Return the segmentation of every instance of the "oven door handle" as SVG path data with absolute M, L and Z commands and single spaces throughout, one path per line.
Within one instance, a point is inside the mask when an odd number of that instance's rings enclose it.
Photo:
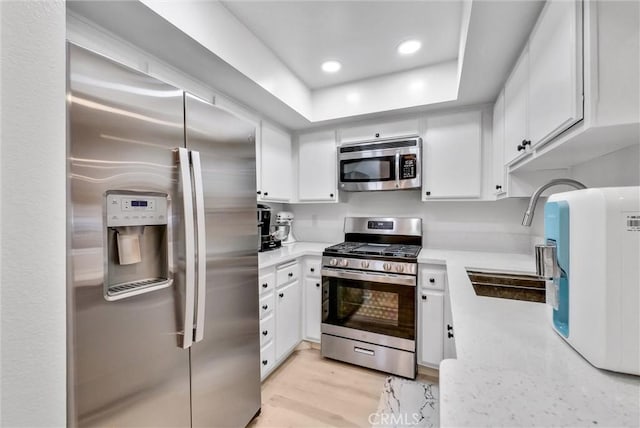
M 402 275 L 364 272 L 352 270 L 328 268 L 322 268 L 321 273 L 323 277 L 358 280 L 382 283 L 394 284 L 412 286 L 416 287 L 416 276 Z

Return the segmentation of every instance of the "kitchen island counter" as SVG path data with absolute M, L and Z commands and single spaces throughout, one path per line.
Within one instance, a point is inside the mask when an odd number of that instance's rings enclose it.
M 480 426 L 640 426 L 640 377 L 615 373 L 595 368 L 567 343 L 552 329 L 549 319 L 549 308 L 546 304 L 476 296 L 465 269 L 498 270 L 533 274 L 535 268 L 533 256 L 528 255 L 423 249 L 419 256 L 419 263 L 446 264 L 456 345 L 457 358 L 444 360 L 440 366 L 440 421 L 442 427 Z

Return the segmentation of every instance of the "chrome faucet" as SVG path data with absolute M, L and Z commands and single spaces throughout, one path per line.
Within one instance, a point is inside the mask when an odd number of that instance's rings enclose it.
M 526 211 L 523 218 L 522 223 L 523 226 L 531 226 L 536 205 L 541 194 L 547 189 L 553 186 L 560 185 L 566 185 L 571 186 L 577 189 L 586 189 L 587 187 L 580 182 L 572 179 L 564 178 L 554 179 L 543 185 L 538 188 L 531 197 Z

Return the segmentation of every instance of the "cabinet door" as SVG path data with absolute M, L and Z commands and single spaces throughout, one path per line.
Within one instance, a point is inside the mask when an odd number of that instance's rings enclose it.
M 529 49 L 529 134 L 533 145 L 546 141 L 568 128 L 583 117 L 582 88 L 582 45 L 581 1 L 551 0 L 546 3 L 530 39 Z
M 517 149 L 527 140 L 527 125 L 528 83 L 528 48 L 526 47 L 505 85 L 504 96 L 504 127 L 505 131 L 504 142 L 504 159 L 505 165 L 509 163 L 525 151 Z
M 288 202 L 291 198 L 292 165 L 291 152 L 291 137 L 286 133 L 263 121 L 261 136 L 262 140 L 261 145 L 260 171 L 261 175 L 261 185 L 259 199 L 266 201 L 273 201 Z
M 276 293 L 276 331 L 275 335 L 276 347 L 276 359 L 279 360 L 288 352 L 300 342 L 301 336 L 301 289 L 299 281 L 295 281 L 275 291 Z
M 427 290 L 422 290 L 420 294 L 420 298 L 419 302 L 420 306 L 420 343 L 419 347 L 420 353 L 419 358 L 421 363 L 437 367 L 443 358 L 443 313 L 444 301 L 443 292 Z
M 492 147 L 492 157 L 493 183 L 491 183 L 492 191 L 497 195 L 505 192 L 505 175 L 504 150 L 504 90 L 498 97 L 494 106 L 493 112 Z
M 446 288 L 444 296 L 444 323 L 443 334 L 444 332 L 443 341 L 443 359 L 456 358 L 456 352 L 455 341 L 451 308 L 450 296 L 448 288 Z
M 427 118 L 423 155 L 423 201 L 435 198 L 477 198 L 481 195 L 482 173 L 482 160 L 481 111 L 465 112 Z
M 413 135 L 418 135 L 418 120 L 415 118 L 391 122 L 368 124 L 340 129 L 340 144 L 369 140 L 374 140 L 377 138 L 388 138 Z
M 305 286 L 305 306 L 304 310 L 305 316 L 304 315 L 305 321 L 304 325 L 305 329 L 305 339 L 320 342 L 321 320 L 322 290 L 320 278 L 307 277 L 304 282 Z
M 337 163 L 335 131 L 329 131 L 310 134 L 299 135 L 298 170 L 299 184 L 298 191 L 298 200 L 303 201 L 328 201 L 333 202 L 337 200 Z

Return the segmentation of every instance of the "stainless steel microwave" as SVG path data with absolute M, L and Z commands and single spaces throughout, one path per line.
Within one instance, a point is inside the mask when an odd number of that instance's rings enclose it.
M 342 145 L 338 151 L 338 165 L 340 189 L 346 191 L 371 191 L 412 189 L 421 187 L 421 153 L 422 139 L 418 137 L 409 137 L 380 140 Z

